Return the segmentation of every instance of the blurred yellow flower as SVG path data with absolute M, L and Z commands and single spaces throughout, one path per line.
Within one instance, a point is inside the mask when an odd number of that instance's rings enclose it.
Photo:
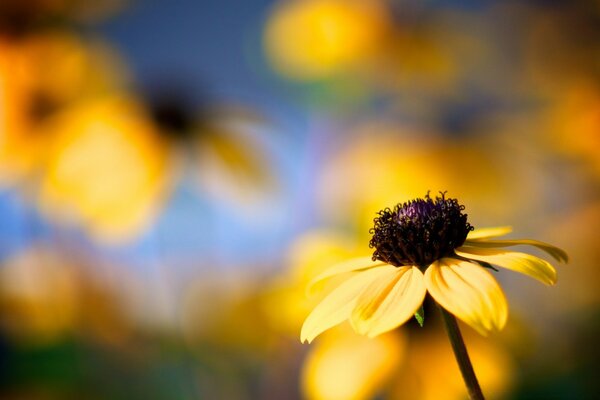
M 62 334 L 71 327 L 77 317 L 78 307 L 77 299 L 78 291 L 77 279 L 74 275 L 72 266 L 63 262 L 58 262 L 56 254 L 46 251 L 37 251 L 33 250 L 22 253 L 6 261 L 5 265 L 0 269 L 0 307 L 2 307 L 3 325 L 16 336 L 27 337 L 31 336 L 42 341 L 52 339 Z
M 293 0 L 277 3 L 265 28 L 265 45 L 267 53 L 275 69 L 285 76 L 293 79 L 306 80 L 324 78 L 342 70 L 353 67 L 360 63 L 364 63 L 379 45 L 388 23 L 383 3 L 376 0 Z
M 266 151 L 262 135 L 270 128 L 264 117 L 250 107 L 227 103 L 217 105 L 200 103 L 200 107 L 193 103 L 194 96 L 175 82 L 167 82 L 157 86 L 148 93 L 147 104 L 159 133 L 180 158 L 190 162 L 192 176 L 201 195 L 208 195 L 216 198 L 219 202 L 234 203 L 234 210 L 247 211 L 244 216 L 255 214 L 260 203 L 265 203 L 265 197 L 273 192 L 276 186 L 276 180 L 269 162 L 270 156 Z
M 48 149 L 45 167 L 41 179 L 40 201 L 41 207 L 49 216 L 63 220 L 80 222 L 96 237 L 109 242 L 130 239 L 147 227 L 164 199 L 170 177 L 167 168 L 168 152 L 142 107 L 131 97 L 111 96 L 82 103 L 66 110 L 49 121 L 45 127 L 47 134 L 53 137 L 52 146 Z
M 269 155 L 259 137 L 250 133 L 254 130 L 265 130 L 267 126 L 262 118 L 250 109 L 240 107 L 227 106 L 213 111 L 216 115 L 213 121 L 207 121 L 199 127 L 193 146 L 196 168 L 194 169 L 196 180 L 203 192 L 207 193 L 222 202 L 234 203 L 236 209 L 256 211 L 259 204 L 264 203 L 267 195 L 272 194 L 277 186 L 275 174 L 269 164 Z
M 40 158 L 49 139 L 39 126 L 44 120 L 65 107 L 91 97 L 115 91 L 124 85 L 126 74 L 116 56 L 105 45 L 89 42 L 85 42 L 73 34 L 65 31 L 51 30 L 24 36 L 17 40 L 9 37 L 0 37 L 0 166 L 0 184 L 13 183 L 18 179 L 28 177 L 39 166 Z
M 62 253 L 43 245 L 36 244 L 4 261 L 0 271 L 0 322 L 3 328 L 16 339 L 43 342 L 52 341 L 79 330 L 94 337 L 112 343 L 121 342 L 128 335 L 130 327 L 125 321 L 122 306 L 117 304 L 114 283 L 101 279 L 97 268 L 86 268 L 85 261 L 71 253 Z M 123 281 L 124 275 L 120 272 L 118 280 Z
M 129 74 L 115 51 L 106 44 L 98 40 L 85 40 L 73 33 L 65 30 L 50 30 L 35 34 L 31 34 L 14 44 L 18 49 L 18 56 L 16 68 L 18 78 L 28 83 L 34 105 L 38 109 L 31 110 L 40 113 L 48 110 L 36 110 L 45 107 L 51 110 L 86 97 L 97 96 L 118 90 L 124 87 Z
M 0 39 L 0 166 L 0 183 L 10 182 L 30 170 L 33 160 L 34 149 L 38 143 L 32 139 L 30 133 L 31 121 L 27 112 L 30 104 L 28 96 L 28 85 L 23 79 L 19 79 L 17 64 L 18 54 L 18 49 L 7 41 Z
M 352 129 L 354 136 L 347 145 L 328 158 L 327 163 L 319 176 L 317 192 L 320 211 L 327 222 L 353 227 L 358 234 L 365 235 L 371 226 L 374 215 L 382 205 L 405 201 L 423 194 L 431 187 L 443 187 L 461 198 L 473 212 L 491 214 L 499 219 L 514 218 L 515 207 L 503 200 L 505 192 L 514 193 L 523 207 L 527 207 L 535 196 L 531 185 L 525 186 L 518 176 L 510 175 L 510 180 L 502 167 L 507 163 L 499 152 L 490 150 L 489 138 L 470 136 L 448 139 L 426 129 L 415 131 L 394 123 L 367 121 Z M 464 174 L 466 170 L 470 171 L 467 180 Z
M 443 307 L 482 334 L 503 328 L 507 319 L 508 309 L 504 293 L 494 278 L 485 268 L 493 269 L 492 264 L 528 275 L 548 285 L 556 283 L 556 271 L 547 261 L 525 253 L 509 251 L 501 248 L 516 245 L 531 245 L 545 251 L 558 261 L 567 261 L 567 253 L 551 245 L 533 240 L 489 240 L 510 232 L 510 228 L 491 228 L 473 231 L 462 206 L 454 199 L 447 199 L 443 193 L 434 200 L 427 195 L 424 199 L 417 199 L 380 212 L 375 221 L 370 246 L 375 248 L 374 256 L 352 259 L 332 267 L 314 278 L 313 284 L 335 276 L 352 273 L 344 282 L 328 294 L 306 319 L 301 331 L 301 340 L 310 342 L 324 331 L 348 319 L 357 333 L 373 337 L 396 328 L 413 316 L 421 306 L 427 292 Z
M 465 393 L 464 384 L 446 335 L 440 330 L 436 330 L 417 335 L 412 335 L 404 356 L 405 361 L 399 372 L 394 378 L 393 385 L 387 398 L 399 400 L 465 400 Z M 472 359 L 475 371 L 481 385 L 486 388 L 486 399 L 500 399 L 505 398 L 514 381 L 514 364 L 509 355 L 496 341 L 487 341 L 476 335 L 466 335 L 469 343 L 469 354 Z M 431 380 L 435 376 L 435 383 Z
M 381 335 L 374 339 L 370 339 L 357 335 L 350 331 L 340 329 L 327 332 L 317 344 L 312 347 L 303 365 L 302 376 L 302 388 L 306 398 L 312 400 L 350 400 L 371 399 L 382 392 L 383 388 L 389 385 L 393 377 L 403 361 L 405 355 L 406 341 L 405 336 L 393 334 Z

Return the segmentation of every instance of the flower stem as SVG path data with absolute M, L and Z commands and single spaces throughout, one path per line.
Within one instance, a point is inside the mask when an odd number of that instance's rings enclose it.
M 457 323 L 456 318 L 442 307 L 438 305 L 443 317 L 445 327 L 448 335 L 458 364 L 464 381 L 468 391 L 469 397 L 472 400 L 484 400 L 484 397 L 475 374 L 474 370 Z

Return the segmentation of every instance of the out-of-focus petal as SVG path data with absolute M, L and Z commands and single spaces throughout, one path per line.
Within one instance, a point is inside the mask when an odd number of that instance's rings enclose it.
M 315 285 L 320 282 L 336 275 L 372 268 L 387 265 L 383 262 L 379 261 L 373 261 L 369 255 L 365 257 L 359 257 L 348 260 L 335 265 L 327 269 L 310 281 L 307 287 L 307 292 L 311 293 Z
M 385 398 L 404 400 L 465 400 L 467 396 L 463 380 L 447 336 L 442 329 L 425 329 L 417 335 L 411 336 L 410 344 L 407 348 L 403 370 L 391 384 L 392 388 Z M 463 334 L 475 372 L 481 386 L 485 391 L 486 399 L 507 399 L 515 382 L 516 365 L 513 360 L 511 352 L 506 350 L 499 341 L 495 341 L 485 338 L 470 330 L 464 330 Z M 436 377 L 434 382 L 431 377 Z
M 196 154 L 194 172 L 198 188 L 202 193 L 211 195 L 220 201 L 235 204 L 234 209 L 256 214 L 257 208 L 262 204 L 267 204 L 267 197 L 276 193 L 279 184 L 277 174 L 270 164 L 271 157 L 267 149 L 262 145 L 260 140 L 249 133 L 254 130 L 264 130 L 267 125 L 260 125 L 248 119 L 235 120 L 240 117 L 223 114 L 218 116 L 221 120 L 216 120 L 196 128 L 197 136 L 193 145 Z
M 371 399 L 376 397 L 390 380 L 394 378 L 399 367 L 405 356 L 406 350 L 406 341 L 404 336 L 396 333 L 370 338 L 355 334 L 350 330 L 336 328 L 324 334 L 319 342 L 312 346 L 303 365 L 301 383 L 304 397 L 311 400 L 354 399 Z
M 335 265 L 339 263 L 364 254 L 364 248 L 368 246 L 357 246 L 356 241 L 345 233 L 343 234 L 334 230 L 322 229 L 319 229 L 310 231 L 299 236 L 293 241 L 288 253 L 287 262 L 290 266 L 288 276 L 295 282 L 302 285 L 303 288 L 318 275 Z
M 486 239 L 471 240 L 467 239 L 464 244 L 467 246 L 471 246 L 485 248 L 499 248 L 508 246 L 523 245 L 528 245 L 536 247 L 546 252 L 556 260 L 560 262 L 568 262 L 568 256 L 565 251 L 557 247 L 540 241 L 529 239 L 501 240 L 484 240 Z
M 552 285 L 556 283 L 557 279 L 556 271 L 552 265 L 546 261 L 538 257 L 524 253 L 509 251 L 501 249 L 486 248 L 462 246 L 456 249 L 455 253 L 460 256 L 470 259 L 485 262 L 522 273 L 540 281 L 545 284 Z
M 358 333 L 372 337 L 396 328 L 411 318 L 422 303 L 426 293 L 422 272 L 416 267 L 402 267 L 388 269 L 369 285 L 365 289 L 358 298 L 351 317 L 352 326 Z
M 512 227 L 508 226 L 503 226 L 501 227 L 495 227 L 476 229 L 468 233 L 467 240 L 486 239 L 500 236 L 504 236 L 512 231 Z
M 314 338 L 324 331 L 342 322 L 349 317 L 356 303 L 357 297 L 364 289 L 368 285 L 383 274 L 387 273 L 390 268 L 395 268 L 390 266 L 371 269 L 358 274 L 343 283 L 324 298 L 313 310 L 307 318 L 304 323 L 301 330 L 301 341 L 310 343 Z
M 505 296 L 497 282 L 492 275 L 483 268 L 471 263 L 450 258 L 443 258 L 430 266 L 425 273 L 425 282 L 427 289 L 432 296 L 440 305 L 471 326 L 481 334 L 486 336 L 489 331 L 502 329 L 506 322 L 508 314 L 508 308 Z

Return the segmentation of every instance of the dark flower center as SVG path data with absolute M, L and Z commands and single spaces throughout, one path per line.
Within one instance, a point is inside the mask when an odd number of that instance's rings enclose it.
M 396 205 L 393 210 L 387 208 L 379 212 L 374 221 L 374 227 L 369 231 L 373 235 L 369 246 L 375 249 L 372 260 L 380 260 L 398 267 L 405 265 L 415 265 L 421 267 L 426 267 L 436 260 L 453 254 L 454 249 L 463 244 L 469 231 L 474 228 L 467 222 L 467 214 L 463 214 L 464 206 L 459 204 L 457 200 L 444 198 L 446 194 L 442 193 L 433 200 L 428 193 L 424 199 L 419 198 L 405 203 Z

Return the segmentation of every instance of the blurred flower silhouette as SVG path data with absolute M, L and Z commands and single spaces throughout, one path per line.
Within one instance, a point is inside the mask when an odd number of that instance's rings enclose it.
M 444 187 L 462 199 L 469 207 L 473 214 L 491 213 L 499 218 L 515 218 L 515 208 L 501 200 L 506 192 L 515 193 L 524 208 L 529 207 L 536 194 L 531 186 L 525 186 L 519 175 L 512 172 L 508 180 L 506 170 L 512 168 L 503 155 L 488 146 L 490 138 L 480 138 L 474 135 L 452 138 L 444 137 L 438 132 L 427 130 L 414 130 L 386 121 L 363 123 L 351 128 L 352 137 L 345 146 L 338 149 L 327 159 L 317 182 L 317 198 L 322 218 L 329 223 L 351 228 L 368 242 L 367 234 L 372 225 L 374 215 L 382 205 L 405 201 L 423 194 L 431 187 Z M 466 170 L 470 172 L 467 180 L 464 174 Z
M 32 251 L 27 253 L 19 255 L 6 263 L 0 271 L 2 276 L 2 286 L 0 290 L 4 328 L 15 333 L 16 337 L 30 337 L 40 340 L 48 340 L 64 334 L 72 327 L 77 317 L 77 295 L 78 287 L 71 265 L 58 262 L 55 254 L 42 254 L 36 251 Z
M 266 197 L 274 192 L 277 187 L 277 177 L 271 166 L 270 155 L 260 137 L 269 129 L 265 121 L 252 110 L 246 107 L 226 107 L 216 110 L 212 121 L 208 121 L 201 127 L 197 140 L 193 145 L 197 151 L 194 158 L 196 178 L 200 188 L 218 200 L 229 203 L 246 211 L 256 210 L 257 205 L 264 204 Z
M 450 347 L 442 330 L 438 329 L 428 332 L 412 332 L 410 336 L 399 331 L 370 338 L 357 335 L 350 331 L 338 327 L 323 334 L 320 340 L 312 346 L 303 365 L 302 384 L 303 392 L 307 399 L 322 399 L 343 400 L 379 398 L 405 400 L 464 399 L 464 389 L 462 380 Z M 487 341 L 473 335 L 469 335 L 470 353 L 475 363 L 476 371 L 480 381 L 486 388 L 488 398 L 495 399 L 504 398 L 514 384 L 514 363 L 501 345 Z M 436 384 L 431 384 L 432 375 L 436 377 Z
M 106 280 L 81 258 L 69 253 L 63 253 L 42 245 L 33 245 L 28 249 L 5 261 L 0 271 L 0 307 L 2 311 L 1 324 L 4 330 L 10 334 L 13 339 L 26 342 L 45 343 L 56 341 L 70 335 L 80 333 L 111 344 L 118 344 L 128 337 L 130 327 L 122 310 L 117 303 L 118 298 L 114 284 Z
M 107 241 L 118 241 L 134 237 L 146 228 L 164 200 L 169 185 L 168 150 L 157 134 L 154 126 L 141 105 L 134 99 L 123 96 L 110 96 L 81 103 L 64 111 L 48 121 L 44 127 L 48 135 L 54 138 L 50 147 L 46 149 L 45 162 L 41 179 L 40 206 L 48 215 L 61 221 L 82 222 L 92 235 Z
M 256 114 L 243 107 L 195 110 L 188 104 L 180 104 L 177 98 L 150 99 L 150 105 L 128 91 L 128 75 L 117 56 L 105 45 L 82 39 L 65 29 L 48 29 L 26 33 L 18 38 L 0 36 L 0 127 L 0 184 L 41 184 L 39 191 L 27 187 L 27 194 L 39 192 L 38 202 L 46 214 L 55 221 L 83 227 L 94 238 L 111 244 L 135 239 L 148 228 L 161 208 L 180 169 L 182 150 L 193 156 L 193 170 L 202 190 L 218 197 L 252 207 L 274 182 L 259 140 L 253 132 L 262 122 Z
M 447 337 L 440 328 L 429 332 L 412 332 L 417 334 L 411 335 L 404 357 L 404 362 L 397 374 L 393 378 L 393 382 L 386 398 L 402 400 L 434 400 L 438 399 L 461 400 L 465 398 L 464 385 Z M 469 353 L 472 358 L 477 376 L 482 386 L 486 388 L 486 398 L 493 399 L 505 399 L 515 383 L 515 364 L 507 350 L 497 341 L 484 340 L 479 336 L 466 334 L 469 345 Z M 435 382 L 431 379 L 435 376 Z
M 329 331 L 312 349 L 303 364 L 302 383 L 303 390 L 307 399 L 316 400 L 337 400 L 372 399 L 390 385 L 405 356 L 406 339 L 402 335 L 386 334 L 373 339 L 366 338 L 341 329 Z
M 302 80 L 310 80 L 327 78 L 336 73 L 344 73 L 369 62 L 369 58 L 379 46 L 388 24 L 388 19 L 383 2 L 376 0 L 363 1 L 317 0 L 292 0 L 278 3 L 273 10 L 265 30 L 265 48 L 275 68 L 287 78 Z
M 49 30 L 28 34 L 18 39 L 0 36 L 0 129 L 0 163 L 2 167 L 0 174 L 0 184 L 15 183 L 20 179 L 29 178 L 39 165 L 42 154 L 50 139 L 46 132 L 40 132 L 40 125 L 50 116 L 68 106 L 80 101 L 117 90 L 124 85 L 126 75 L 116 56 L 104 45 L 98 42 L 86 42 L 66 30 Z
M 181 169 L 182 154 L 191 155 L 194 176 L 202 191 L 223 200 L 231 200 L 248 208 L 254 207 L 275 184 L 263 146 L 256 131 L 263 129 L 263 121 L 246 107 L 231 107 L 191 109 L 189 104 L 179 104 L 168 97 L 157 104 L 132 93 L 129 75 L 116 53 L 98 40 L 82 39 L 67 23 L 56 26 L 48 23 L 48 18 L 60 15 L 68 20 L 84 16 L 87 6 L 82 2 L 32 2 L 27 8 L 11 0 L 0 7 L 0 17 L 18 16 L 14 26 L 5 25 L 6 31 L 0 30 L 0 185 L 16 185 L 28 195 L 38 196 L 35 200 L 52 221 L 81 227 L 94 238 L 106 243 L 131 241 L 145 232 L 161 209 Z M 117 5 L 120 1 L 98 1 L 99 7 Z
M 473 232 L 461 205 L 454 199 L 446 199 L 443 194 L 434 200 L 427 195 L 424 199 L 417 199 L 380 212 L 376 220 L 370 245 L 375 248 L 372 260 L 367 257 L 349 260 L 328 269 L 314 279 L 313 284 L 337 275 L 354 273 L 325 297 L 307 318 L 302 328 L 301 340 L 310 342 L 322 332 L 349 319 L 355 332 L 372 337 L 396 328 L 414 315 L 422 304 L 427 291 L 443 307 L 484 335 L 493 330 L 503 328 L 507 318 L 508 308 L 501 288 L 486 268 L 494 269 L 491 264 L 526 274 L 546 284 L 555 284 L 556 272 L 548 262 L 529 254 L 504 250 L 504 246 L 531 245 L 545 251 L 558 261 L 567 261 L 566 253 L 556 247 L 533 240 L 488 240 L 511 231 L 506 228 L 489 228 Z
M 27 83 L 22 79 L 18 79 L 16 63 L 18 49 L 8 42 L 0 38 L 0 163 L 3 167 L 0 171 L 0 183 L 4 183 L 22 175 L 31 168 L 36 141 L 31 140 L 30 127 L 30 120 L 26 111 L 30 102 L 27 96 Z
M 269 167 L 269 155 L 261 138 L 270 128 L 263 117 L 251 107 L 231 104 L 215 104 L 203 98 L 196 100 L 188 88 L 175 82 L 159 84 L 149 90 L 147 97 L 148 106 L 159 133 L 173 149 L 173 153 L 185 159 L 200 193 L 210 195 L 220 201 L 232 203 L 238 208 L 253 209 L 267 194 L 272 192 L 276 185 L 275 175 Z

